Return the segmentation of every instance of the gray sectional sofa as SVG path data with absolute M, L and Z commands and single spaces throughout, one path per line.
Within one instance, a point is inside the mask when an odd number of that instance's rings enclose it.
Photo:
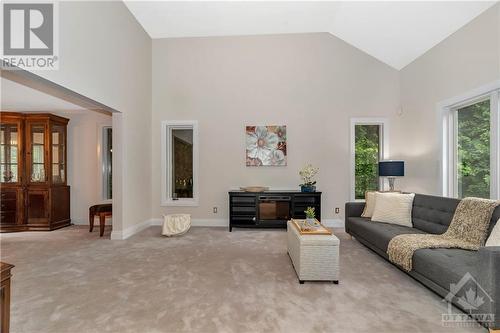
M 470 251 L 458 249 L 422 249 L 415 252 L 413 259 L 413 270 L 408 274 L 442 297 L 449 296 L 450 284 L 457 284 L 468 272 L 476 280 L 477 284 L 470 278 L 466 288 L 475 288 L 478 296 L 488 293 L 484 298 L 484 302 L 478 309 L 469 311 L 455 296 L 452 303 L 465 312 L 475 314 L 494 314 L 493 323 L 481 323 L 491 329 L 500 329 L 500 247 L 483 247 L 478 251 Z M 459 200 L 451 198 L 416 194 L 413 204 L 412 215 L 413 228 L 402 226 L 372 221 L 368 218 L 361 217 L 365 202 L 347 202 L 345 208 L 345 228 L 347 233 L 354 237 L 360 242 L 386 259 L 388 259 L 386 252 L 390 240 L 396 235 L 413 233 L 420 234 L 430 233 L 435 234 L 441 234 L 446 231 L 451 221 Z M 500 217 L 500 207 L 496 208 L 492 217 L 489 232 Z

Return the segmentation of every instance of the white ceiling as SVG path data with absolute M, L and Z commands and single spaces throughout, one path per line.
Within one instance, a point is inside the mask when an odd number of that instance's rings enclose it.
M 255 1 L 228 2 L 166 1 L 124 1 L 129 9 L 152 38 L 193 37 L 248 35 L 319 32 L 329 32 L 387 64 L 397 69 L 401 69 L 470 21 L 496 2 L 470 1 L 466 2 L 452 1 L 441 2 L 391 1 L 350 2 L 346 1 L 330 2 L 295 2 L 283 1 L 277 2 Z
M 72 113 L 81 113 L 88 112 L 88 110 L 79 106 L 42 92 L 2 77 L 0 81 L 1 99 L 1 111 L 15 111 L 19 112 L 23 111 L 34 112 L 47 112 L 63 114 Z

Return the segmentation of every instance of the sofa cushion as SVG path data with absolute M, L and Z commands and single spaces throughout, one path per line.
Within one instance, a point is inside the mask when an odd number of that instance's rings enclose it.
M 498 222 L 500 219 L 500 206 L 498 206 L 493 213 L 492 217 L 491 221 L 492 219 L 489 229 L 488 234 L 489 236 L 495 226 L 500 222 Z
M 421 249 L 414 252 L 413 260 L 413 270 L 444 288 L 449 290 L 451 284 L 457 284 L 468 271 L 477 280 L 478 267 L 479 255 L 478 251 L 473 251 L 458 249 Z
M 406 194 L 389 192 L 391 193 L 381 193 L 377 192 L 375 195 L 375 206 L 371 220 L 406 226 L 409 227 L 413 227 L 412 222 L 412 213 L 413 202 L 415 194 L 413 193 Z
M 368 218 L 354 217 L 349 217 L 349 230 L 370 243 L 382 251 L 386 252 L 389 243 L 392 238 L 398 235 L 405 234 L 424 234 L 423 231 L 413 228 L 404 226 L 372 221 Z
M 485 246 L 499 246 L 500 248 L 500 223 L 497 221 L 496 225 L 495 225 L 490 234 L 486 242 Z
M 412 219 L 413 227 L 432 234 L 442 234 L 447 230 L 450 224 L 457 206 L 460 200 L 459 199 L 436 196 L 419 194 L 416 194 L 413 202 Z M 495 209 L 495 210 L 492 216 L 488 234 L 489 235 L 500 216 L 500 206 Z
M 367 217 L 371 218 L 372 217 L 375 206 L 375 197 L 376 191 L 366 191 L 365 194 L 365 206 L 363 211 L 361 215 L 361 217 Z
M 412 217 L 413 227 L 428 233 L 437 234 L 441 234 L 445 232 L 450 224 L 459 201 L 458 199 L 441 197 L 428 195 L 416 194 L 413 202 Z

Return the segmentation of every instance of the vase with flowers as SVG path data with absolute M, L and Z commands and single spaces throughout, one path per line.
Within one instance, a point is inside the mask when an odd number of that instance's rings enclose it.
M 315 167 L 313 167 L 310 163 L 303 168 L 299 171 L 299 174 L 303 182 L 300 186 L 301 188 L 301 192 L 315 192 L 316 190 L 316 180 L 314 180 L 315 177 L 319 171 L 319 168 Z
M 307 207 L 307 208 L 304 212 L 306 215 L 306 222 L 309 226 L 313 227 L 316 223 L 315 216 L 315 208 L 313 207 Z

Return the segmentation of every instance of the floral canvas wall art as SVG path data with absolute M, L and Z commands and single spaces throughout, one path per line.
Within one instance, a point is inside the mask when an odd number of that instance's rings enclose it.
M 246 166 L 287 166 L 287 159 L 286 126 L 246 126 Z

